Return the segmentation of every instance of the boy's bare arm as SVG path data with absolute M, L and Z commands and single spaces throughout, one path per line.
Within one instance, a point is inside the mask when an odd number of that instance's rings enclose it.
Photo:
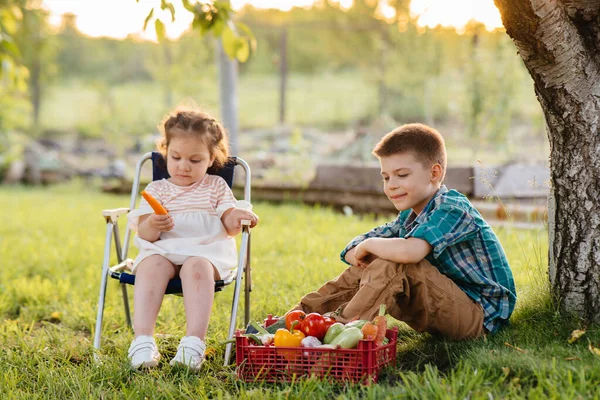
M 430 244 L 425 240 L 414 238 L 369 238 L 361 243 L 353 249 L 354 253 L 352 255 L 356 260 L 359 266 L 367 266 L 372 256 L 399 263 L 417 263 L 425 258 L 432 248 Z
M 355 266 L 359 266 L 359 263 L 355 256 L 356 247 L 354 247 L 347 252 L 344 258 L 348 263 Z M 362 260 L 362 264 L 366 264 L 367 265 L 371 262 L 377 257 L 372 254 L 371 254 Z

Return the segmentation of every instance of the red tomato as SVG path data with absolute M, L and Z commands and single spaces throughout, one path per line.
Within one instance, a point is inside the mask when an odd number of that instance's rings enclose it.
M 300 329 L 306 336 L 313 336 L 320 340 L 323 339 L 327 331 L 328 327 L 325 320 L 323 316 L 317 313 L 311 313 L 306 315 L 304 319 L 301 324 Z
M 304 319 L 306 314 L 301 310 L 295 310 L 288 313 L 287 313 L 285 317 L 286 327 L 289 331 L 291 329 L 292 325 L 295 321 L 299 321 L 295 328 L 299 330 L 301 323 Z

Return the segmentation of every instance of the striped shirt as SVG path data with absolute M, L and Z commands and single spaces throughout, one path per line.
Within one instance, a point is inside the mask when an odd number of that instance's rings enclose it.
M 235 206 L 236 201 L 231 190 L 223 178 L 219 176 L 206 174 L 202 180 L 189 186 L 179 186 L 172 183 L 165 179 L 151 182 L 145 190 L 162 203 L 164 207 L 168 209 L 169 213 L 200 211 L 206 214 L 221 217 L 224 211 Z M 143 197 L 140 204 L 140 208 L 149 206 Z
M 484 313 L 484 328 L 493 333 L 507 323 L 516 303 L 516 292 L 512 273 L 502 246 L 492 229 L 465 196 L 455 190 L 449 190 L 443 185 L 418 216 L 411 210 L 401 211 L 396 219 L 353 239 L 341 253 L 341 259 L 345 262 L 345 254 L 364 240 L 371 237 L 388 238 L 398 237 L 403 238 L 413 237 L 425 240 L 431 245 L 432 251 L 424 258 L 442 273 L 452 280 L 471 298 L 482 306 Z

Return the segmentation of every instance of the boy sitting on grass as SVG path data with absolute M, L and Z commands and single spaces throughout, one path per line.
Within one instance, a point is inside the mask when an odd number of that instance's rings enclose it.
M 418 332 L 427 332 L 454 340 L 471 339 L 495 332 L 507 323 L 515 305 L 516 297 L 513 276 L 502 247 L 495 233 L 465 196 L 454 190 L 449 190 L 442 184 L 446 170 L 446 151 L 443 138 L 435 129 L 421 124 L 406 124 L 384 136 L 372 152 L 380 161 L 385 194 L 400 212 L 396 219 L 353 239 L 341 253 L 341 260 L 351 265 L 335 279 L 303 297 L 296 308 L 308 312 L 322 313 L 337 311 L 336 319 L 343 323 L 356 318 L 372 320 L 377 314 L 380 304 L 385 304 L 391 316 L 406 323 Z

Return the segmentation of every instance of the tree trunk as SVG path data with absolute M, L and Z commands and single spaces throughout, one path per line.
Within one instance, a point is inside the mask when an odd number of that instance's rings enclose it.
M 279 123 L 283 125 L 286 121 L 286 98 L 287 90 L 288 68 L 287 58 L 288 36 L 288 32 L 287 27 L 283 26 L 281 31 L 280 44 L 280 82 L 279 105 Z
M 238 121 L 237 116 L 238 106 L 238 102 L 236 86 L 237 82 L 237 61 L 230 59 L 225 53 L 219 38 L 217 48 L 217 59 L 219 75 L 220 99 L 220 105 L 221 115 L 224 126 L 228 132 L 229 136 L 231 155 L 238 155 Z
M 545 116 L 551 153 L 550 171 L 552 188 L 549 203 L 549 273 L 551 285 L 564 311 L 573 312 L 591 321 L 600 321 L 600 84 L 600 0 L 495 0 L 508 34 L 513 40 L 534 82 L 535 90 Z
M 34 58 L 29 70 L 30 74 L 29 84 L 30 86 L 30 92 L 32 107 L 32 120 L 35 132 L 37 132 L 39 127 L 39 121 L 41 105 L 41 64 L 38 53 L 34 55 Z

